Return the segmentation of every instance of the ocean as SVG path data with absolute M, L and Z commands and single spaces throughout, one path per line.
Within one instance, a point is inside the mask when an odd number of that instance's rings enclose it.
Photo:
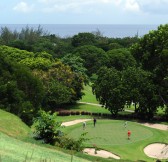
M 111 38 L 118 38 L 129 37 L 133 37 L 137 34 L 140 38 L 141 37 L 146 34 L 149 33 L 150 30 L 156 30 L 159 25 L 122 25 L 104 24 L 61 24 L 40 24 L 40 25 L 45 32 L 49 34 L 53 34 L 58 35 L 58 36 L 63 38 L 68 37 L 72 37 L 72 36 L 81 32 L 95 32 L 99 31 L 102 35 Z M 8 27 L 10 30 L 15 31 L 13 30 L 20 31 L 21 31 L 21 29 L 26 27 L 27 26 L 36 29 L 38 28 L 39 24 L 0 24 L 0 28 L 4 27 Z

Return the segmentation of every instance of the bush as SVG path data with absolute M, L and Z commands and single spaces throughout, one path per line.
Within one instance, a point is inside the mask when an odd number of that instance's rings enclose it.
M 39 113 L 39 118 L 38 116 L 35 120 L 35 132 L 34 130 L 35 139 L 42 140 L 43 140 L 45 144 L 46 143 L 54 144 L 55 142 L 56 137 L 60 136 L 61 134 L 59 128 L 61 127 L 61 123 L 60 122 L 56 122 L 56 113 L 52 114 L 50 113 L 52 112 L 46 112 L 41 110 Z
M 76 115 L 76 112 L 75 111 L 71 111 L 70 114 L 72 115 Z
M 69 136 L 63 136 L 60 138 L 58 137 L 56 141 L 55 145 L 61 147 L 65 149 L 78 151 L 82 151 L 84 148 L 83 142 L 88 141 L 86 140 L 90 140 L 86 138 L 85 137 L 87 133 L 86 131 L 85 133 L 81 134 L 81 135 L 78 140 L 73 139 L 68 137 Z
M 94 116 L 101 116 L 103 114 L 94 112 L 91 114 Z
M 76 111 L 76 115 L 80 115 L 80 112 L 78 111 Z
M 67 116 L 71 115 L 71 112 L 69 111 L 59 111 L 58 114 L 58 116 Z
M 91 112 L 82 111 L 81 114 L 82 115 L 91 115 Z

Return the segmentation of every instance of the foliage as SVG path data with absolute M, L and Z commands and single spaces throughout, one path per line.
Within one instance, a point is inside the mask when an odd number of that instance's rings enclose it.
M 48 88 L 46 89 L 47 91 L 44 98 L 43 103 L 44 104 L 42 104 L 44 108 L 50 110 L 54 111 L 55 109 L 60 107 L 63 104 L 69 103 L 71 99 L 71 92 L 68 87 L 67 87 L 64 85 L 60 83 L 55 81 L 51 81 L 49 84 Z
M 153 83 L 152 78 L 152 74 L 139 68 L 136 68 L 130 67 L 128 68 L 122 72 L 122 80 L 126 90 L 126 101 L 129 106 L 132 102 L 135 104 L 135 111 L 138 115 L 144 119 L 149 119 L 153 118 L 153 117 L 156 112 L 159 105 L 159 97 L 155 86 Z
M 108 57 L 108 61 L 107 66 L 110 67 L 115 67 L 116 69 L 121 71 L 121 70 L 125 69 L 130 66 L 131 66 L 131 67 L 136 65 L 136 62 L 134 58 L 131 54 L 129 50 L 124 48 L 119 48 L 121 49 L 117 49 L 109 50 L 107 53 Z
M 35 122 L 35 130 L 34 135 L 35 133 L 35 138 L 38 139 L 42 140 L 46 143 L 54 144 L 55 140 L 56 137 L 60 135 L 60 131 L 59 128 L 61 127 L 61 123 L 60 122 L 56 122 L 56 113 L 51 114 L 51 112 L 46 112 L 42 110 L 39 111 L 39 116 L 34 120 Z
M 72 72 L 70 67 L 63 64 L 59 61 L 56 61 L 49 70 L 45 71 L 39 70 L 35 70 L 33 71 L 34 75 L 41 79 L 45 88 L 46 94 L 44 100 L 43 105 L 47 106 L 49 109 L 54 111 L 55 109 L 56 108 L 63 104 L 68 103 L 73 103 L 80 99 L 82 99 L 81 98 L 83 94 L 81 90 L 83 89 L 83 82 L 84 80 L 82 76 L 77 74 L 77 73 Z
M 69 137 L 65 135 L 60 138 L 58 138 L 58 142 L 57 140 L 56 145 L 60 147 L 65 149 L 78 151 L 78 152 L 83 150 L 84 148 L 84 142 L 88 141 L 89 139 L 85 137 L 87 134 L 87 132 L 83 133 L 79 136 L 79 137 L 78 139 L 74 139 Z
M 162 108 L 165 104 L 167 108 L 168 102 L 168 82 L 167 78 L 168 74 L 168 52 L 167 50 L 168 46 L 167 42 L 168 36 L 168 24 L 164 25 L 160 25 L 157 30 L 150 31 L 150 32 L 142 37 L 139 41 L 139 42 L 132 46 L 131 50 L 138 63 L 144 70 L 149 71 L 152 73 L 153 81 L 154 82 L 157 95 L 160 96 L 160 105 Z
M 81 91 L 83 88 L 83 83 L 85 79 L 86 82 L 86 73 L 84 77 L 84 71 L 82 75 L 82 70 L 86 70 L 81 68 L 78 72 L 74 71 L 74 73 L 69 66 L 62 64 L 59 60 L 55 60 L 51 55 L 45 52 L 39 52 L 34 54 L 34 53 L 5 46 L 1 46 L 0 51 L 3 55 L 3 56 L 8 58 L 13 61 L 16 61 L 21 64 L 18 66 L 25 66 L 29 67 L 32 71 L 33 74 L 38 80 L 43 82 L 42 86 L 45 90 L 45 94 L 42 102 L 41 102 L 45 107 L 50 109 L 53 110 L 63 104 L 75 102 L 81 98 L 83 94 Z
M 0 48 L 0 52 L 5 56 L 9 58 L 10 60 L 19 62 L 19 63 L 23 64 L 32 69 L 39 69 L 46 70 L 50 68 L 52 64 L 52 62 L 53 60 L 51 55 L 45 52 L 38 53 L 34 54 L 33 52 L 29 52 L 25 50 L 21 50 L 14 48 L 6 46 L 1 46 Z
M 102 67 L 98 72 L 98 77 L 96 81 L 94 82 L 93 87 L 93 92 L 95 93 L 96 97 L 100 103 L 112 113 L 112 115 L 117 115 L 119 111 L 122 111 L 124 107 L 125 103 L 125 88 L 123 85 L 121 77 L 121 73 L 114 68 L 112 68 Z
M 77 47 L 85 45 L 94 45 L 95 41 L 96 43 L 95 35 L 94 34 L 85 32 L 86 33 L 78 33 L 78 34 L 73 36 L 72 39 L 72 45 L 75 47 Z
M 42 83 L 35 77 L 32 74 L 28 69 L 16 63 L 17 62 L 12 62 L 7 58 L 0 54 L 0 83 L 0 91 L 1 89 L 0 98 L 0 104 L 2 108 L 17 115 L 21 117 L 21 119 L 27 123 L 27 124 L 31 124 L 31 122 L 33 115 L 35 115 L 38 110 L 40 105 L 43 98 L 43 90 Z
M 89 76 L 90 76 L 95 73 L 97 72 L 100 67 L 105 65 L 107 61 L 107 56 L 105 52 L 105 51 L 100 48 L 98 48 L 94 46 L 88 45 L 84 45 L 86 46 L 83 46 L 76 48 L 74 52 L 73 53 L 77 56 L 81 57 L 84 61 L 84 66 L 87 70 L 88 77 Z
M 117 38 L 109 38 L 109 44 L 110 42 L 109 47 L 111 47 L 111 43 L 116 43 L 121 46 L 125 48 L 129 48 L 130 47 L 134 44 L 138 42 L 139 38 L 138 39 L 138 35 L 133 36 L 135 37 L 131 37 Z
M 68 54 L 61 59 L 61 60 L 63 64 L 68 65 L 70 66 L 72 71 L 80 75 L 84 78 L 85 83 L 89 82 L 88 81 L 88 78 L 86 74 L 87 72 L 87 70 L 84 66 L 84 60 L 78 56 L 72 55 L 73 54 Z

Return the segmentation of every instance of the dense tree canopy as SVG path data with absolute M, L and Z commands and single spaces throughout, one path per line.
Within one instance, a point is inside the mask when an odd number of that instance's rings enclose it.
M 168 73 L 168 41 L 167 43 L 168 37 L 168 26 L 167 24 L 165 25 L 159 25 L 158 30 L 152 31 L 151 31 L 143 37 L 142 37 L 138 43 L 137 43 L 131 48 L 132 52 L 136 59 L 139 64 L 143 69 L 151 72 L 153 76 L 153 81 L 157 90 L 157 95 L 159 95 L 162 102 L 161 106 L 166 105 L 168 108 L 168 79 L 167 81 Z
M 136 62 L 134 58 L 131 54 L 129 50 L 124 48 L 120 48 L 122 49 L 116 49 L 110 50 L 107 52 L 108 60 L 107 66 L 110 67 L 114 67 L 118 70 L 120 70 L 120 71 L 125 69 L 130 66 L 132 67 L 136 65 Z
M 75 34 L 72 38 L 72 44 L 75 48 L 76 47 L 87 45 L 94 45 L 96 42 L 95 35 L 91 33 L 86 33 L 88 32 L 84 33 L 80 33 L 76 35 Z
M 33 75 L 38 78 L 38 80 L 42 81 L 45 92 L 43 100 L 40 102 L 44 108 L 53 110 L 61 106 L 62 104 L 75 102 L 81 98 L 83 94 L 81 91 L 83 88 L 83 83 L 85 79 L 83 74 L 79 73 L 79 69 L 78 72 L 72 71 L 70 67 L 67 65 L 65 65 L 58 60 L 54 59 L 51 55 L 45 52 L 41 52 L 35 53 L 6 46 L 0 46 L 0 51 L 4 57 L 8 58 L 12 61 L 17 61 L 20 65 L 21 66 L 26 66 L 30 68 Z
M 6 110 L 11 112 L 19 116 L 28 124 L 30 124 L 30 119 L 32 119 L 39 109 L 43 98 L 44 92 L 44 90 L 41 82 L 35 77 L 32 74 L 28 69 L 12 61 L 12 62 L 6 57 L 3 56 L 5 55 L 0 54 L 0 92 L 1 90 L 0 97 L 0 106 Z
M 96 97 L 103 106 L 109 110 L 112 114 L 113 115 L 117 115 L 119 111 L 121 111 L 124 109 L 126 92 L 125 88 L 123 85 L 121 78 L 122 77 L 121 73 L 114 68 L 112 68 L 102 67 L 98 72 L 98 78 L 95 82 L 93 86 L 93 90 L 96 95 Z
M 163 107 L 168 115 L 168 31 L 168 25 L 160 25 L 157 30 L 151 31 L 139 39 L 137 34 L 135 37 L 115 38 L 104 37 L 98 30 L 96 33 L 81 33 L 77 34 L 72 37 L 62 38 L 56 35 L 45 32 L 40 26 L 36 29 L 26 27 L 19 32 L 10 30 L 6 27 L 1 29 L 0 34 L 0 64 L 0 71 L 1 75 L 0 80 L 1 85 L 0 88 L 1 92 L 0 97 L 0 106 L 20 116 L 27 121 L 34 116 L 41 105 L 43 109 L 56 111 L 54 109 L 60 107 L 64 104 L 73 103 L 82 98 L 83 83 L 86 83 L 90 79 L 94 80 L 93 88 L 98 100 L 114 115 L 123 109 L 125 104 L 135 103 L 135 110 L 138 115 L 148 118 L 152 118 L 159 107 Z
M 100 48 L 98 48 L 94 46 L 88 45 L 84 45 L 86 46 L 82 46 L 75 49 L 74 53 L 76 56 L 80 56 L 84 61 L 84 67 L 88 70 L 87 72 L 88 76 L 90 76 L 95 73 L 97 72 L 97 71 L 100 67 L 105 65 L 107 61 L 107 56 L 105 52 L 105 51 Z

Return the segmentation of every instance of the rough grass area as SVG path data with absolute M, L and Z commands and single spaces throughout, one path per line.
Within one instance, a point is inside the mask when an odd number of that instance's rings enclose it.
M 0 109 L 0 132 L 2 132 L 10 136 L 17 138 L 22 138 L 26 137 L 30 134 L 31 130 L 30 129 L 27 125 L 23 123 L 21 119 L 16 116 L 12 114 L 7 112 Z
M 5 162 L 20 162 L 27 161 L 36 162 L 40 161 L 61 162 L 70 162 L 71 158 L 71 155 L 60 152 L 53 149 L 43 147 L 29 143 L 26 143 L 17 139 L 12 138 L 4 134 L 0 133 L 0 161 Z M 74 156 L 73 158 L 73 162 L 86 162 L 88 161 Z
M 41 162 L 43 161 L 48 162 L 70 162 L 71 160 L 71 155 L 59 151 L 52 147 L 52 150 L 50 147 L 49 149 L 47 145 L 37 145 L 37 143 L 31 136 L 31 131 L 29 127 L 25 124 L 16 116 L 7 112 L 0 110 L 0 162 L 24 162 L 22 161 Z M 86 162 L 87 160 L 82 159 L 75 156 L 73 158 L 73 162 Z

